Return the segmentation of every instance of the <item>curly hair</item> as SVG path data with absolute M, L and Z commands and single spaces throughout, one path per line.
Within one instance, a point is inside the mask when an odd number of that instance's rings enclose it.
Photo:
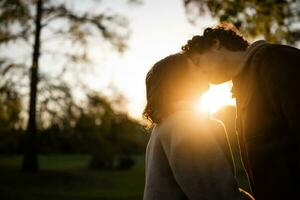
M 214 28 L 206 28 L 204 31 L 202 36 L 198 35 L 194 36 L 191 40 L 188 41 L 186 45 L 182 46 L 182 51 L 187 54 L 190 55 L 194 53 L 202 53 L 208 49 L 214 44 L 215 40 L 219 40 L 221 46 L 222 46 L 232 51 L 242 51 L 246 50 L 249 45 L 249 42 L 245 39 L 243 37 L 234 26 L 234 25 L 223 23 Z

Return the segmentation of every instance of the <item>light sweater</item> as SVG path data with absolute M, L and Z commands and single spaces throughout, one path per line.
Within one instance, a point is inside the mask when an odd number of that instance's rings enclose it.
M 216 140 L 213 130 L 219 130 L 225 132 L 223 125 L 218 122 L 202 116 L 193 111 L 188 110 L 176 112 L 161 123 L 155 126 L 152 132 L 146 151 L 146 177 L 144 195 L 143 200 L 183 200 L 187 199 L 192 200 L 230 200 L 251 199 L 240 192 L 238 187 L 230 165 L 223 152 Z M 217 126 L 213 128 L 210 126 Z

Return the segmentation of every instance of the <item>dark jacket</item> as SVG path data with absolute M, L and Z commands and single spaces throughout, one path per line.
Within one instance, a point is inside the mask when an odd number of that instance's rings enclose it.
M 257 48 L 247 57 L 243 71 L 233 80 L 233 92 L 236 97 L 237 103 L 237 129 L 242 157 L 246 170 L 248 174 L 254 196 L 258 200 L 264 200 L 269 199 L 274 200 L 278 199 L 282 200 L 295 199 L 300 191 L 300 113 L 300 50 L 289 46 L 270 44 L 265 43 Z

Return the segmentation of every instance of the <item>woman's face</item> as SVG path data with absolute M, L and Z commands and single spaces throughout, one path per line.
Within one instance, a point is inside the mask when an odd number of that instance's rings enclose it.
M 205 73 L 209 82 L 215 84 L 219 84 L 230 80 L 232 75 L 228 70 L 230 67 L 229 62 L 226 56 L 225 55 L 226 50 L 223 48 L 219 48 L 217 49 L 210 49 L 200 54 L 196 53 L 195 53 L 191 56 L 191 60 L 192 58 L 194 64 L 200 68 L 202 68 L 204 73 Z
M 192 86 L 193 86 L 192 88 L 199 92 L 202 92 L 207 90 L 209 86 L 208 81 L 209 83 L 208 78 L 206 74 L 203 70 L 203 69 L 197 66 L 189 59 L 188 58 L 189 68 L 189 81 Z
M 177 82 L 177 85 L 179 85 L 179 88 L 177 88 L 177 91 L 181 91 L 183 92 L 182 96 L 185 96 L 189 98 L 197 98 L 205 91 L 209 88 L 208 80 L 204 73 L 202 69 L 198 67 L 190 60 L 188 60 L 188 66 L 186 66 L 188 69 L 186 73 L 182 75 L 182 82 Z

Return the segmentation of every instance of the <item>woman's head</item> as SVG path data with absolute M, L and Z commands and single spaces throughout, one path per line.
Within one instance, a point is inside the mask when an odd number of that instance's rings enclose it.
M 147 74 L 146 79 L 146 91 L 147 103 L 143 114 L 145 118 L 154 123 L 159 123 L 166 117 L 175 111 L 175 104 L 181 101 L 194 101 L 199 98 L 200 94 L 208 89 L 208 82 L 204 78 L 201 71 L 189 60 L 185 54 L 177 53 L 178 54 L 171 55 L 161 60 L 154 65 Z

